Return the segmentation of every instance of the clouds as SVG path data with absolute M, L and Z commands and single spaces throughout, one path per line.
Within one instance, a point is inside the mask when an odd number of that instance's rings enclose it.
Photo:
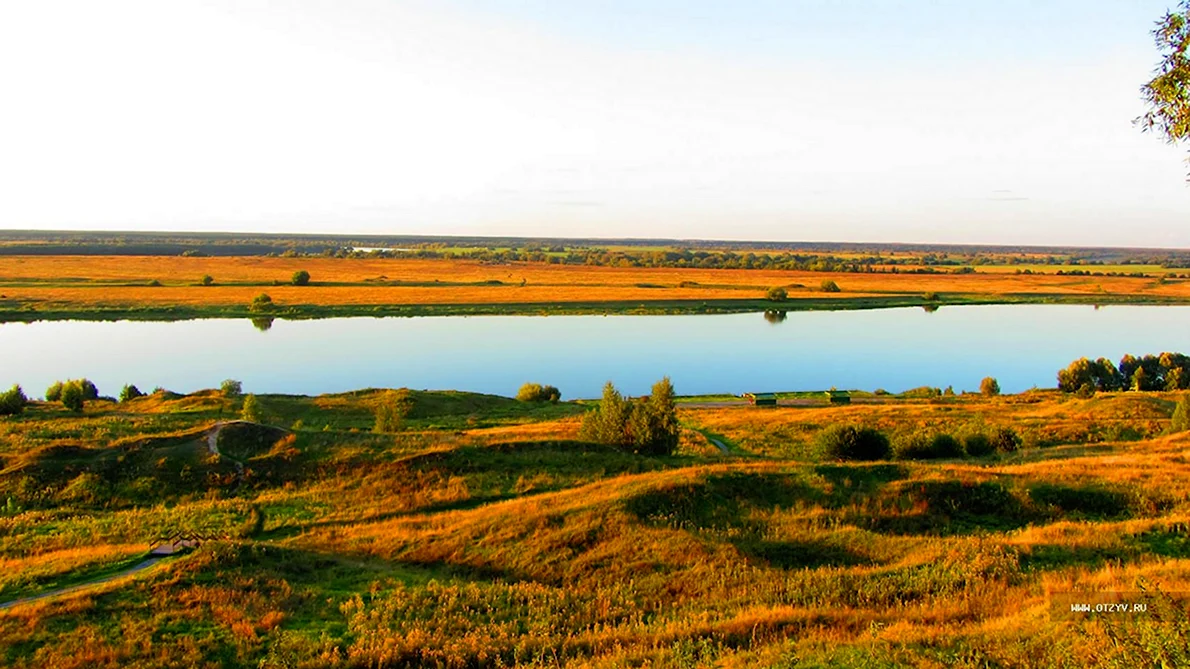
M 920 53 L 899 64 L 896 52 L 870 67 L 825 48 L 812 60 L 796 50 L 734 55 L 730 49 L 641 48 L 649 36 L 639 32 L 629 44 L 567 34 L 520 17 L 416 3 L 304 0 L 279 5 L 263 2 L 47 2 L 10 4 L 0 11 L 0 56 L 5 84 L 17 104 L 0 109 L 0 176 L 8 191 L 0 203 L 0 225 L 7 227 L 114 227 L 522 234 L 1105 244 L 1125 242 L 1115 223 L 1123 217 L 1136 222 L 1127 237 L 1190 245 L 1170 227 L 1190 213 L 1179 152 L 1136 132 L 1128 123 L 1140 110 L 1135 91 L 1150 66 L 1148 52 L 1107 48 L 1091 62 L 1004 63 L 967 58 L 961 66 L 921 66 Z M 745 9 L 733 14 L 742 35 L 753 16 Z

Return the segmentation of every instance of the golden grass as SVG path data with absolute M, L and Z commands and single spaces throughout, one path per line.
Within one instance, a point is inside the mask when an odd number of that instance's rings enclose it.
M 238 257 L 201 258 L 142 256 L 1 256 L 0 261 L 0 289 L 7 298 L 76 305 L 241 305 L 263 291 L 281 304 L 324 305 L 390 305 L 591 302 L 762 298 L 770 286 L 790 286 L 789 299 L 827 296 L 841 298 L 880 295 L 919 295 L 925 293 L 984 295 L 1054 294 L 1190 298 L 1190 282 L 1176 281 L 1161 285 L 1150 279 L 1119 277 L 1067 277 L 994 273 L 950 275 L 816 273 L 791 271 L 597 267 L 524 263 L 489 265 L 467 259 L 360 259 Z M 286 282 L 299 268 L 311 272 L 312 286 L 272 286 L 273 281 Z M 504 285 L 395 286 L 375 284 L 395 282 L 473 283 L 499 281 Z M 835 280 L 844 292 L 830 295 L 816 289 L 823 280 Z M 147 283 L 153 279 L 163 284 L 159 287 L 115 285 L 110 283 Z M 217 285 L 206 287 L 196 285 L 205 274 L 213 276 Z

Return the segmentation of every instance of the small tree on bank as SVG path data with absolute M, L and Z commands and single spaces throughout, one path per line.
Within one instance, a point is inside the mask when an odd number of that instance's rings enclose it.
M 382 434 L 387 433 L 398 432 L 403 428 L 404 422 L 412 412 L 414 405 L 414 399 L 410 390 L 405 388 L 394 391 L 389 390 L 382 395 L 376 407 L 373 432 Z
M 144 395 L 134 384 L 126 384 L 121 390 L 118 397 L 119 401 L 122 403 L 141 397 Z
M 242 384 L 240 381 L 232 379 L 226 379 L 221 382 L 220 388 L 222 396 L 229 398 L 238 396 L 242 394 Z
M 784 287 L 772 287 L 767 292 L 766 297 L 769 301 L 778 302 L 783 302 L 787 300 L 788 294 Z
M 836 282 L 832 280 L 823 280 L 820 285 L 820 289 L 822 292 L 833 293 L 837 293 L 842 291 Z
M 311 278 L 309 272 L 303 270 L 299 270 L 294 273 L 291 278 L 291 283 L 296 286 L 305 286 L 309 284 Z
M 253 312 L 265 312 L 273 310 L 274 304 L 272 299 L 267 293 L 262 293 L 254 297 L 250 305 L 250 310 Z
M 670 379 L 666 377 L 654 384 L 650 397 L 631 401 L 623 397 L 610 381 L 605 385 L 602 398 L 598 406 L 584 416 L 579 438 L 594 442 L 611 445 L 639 454 L 654 455 L 670 455 L 676 450 L 680 436 L 680 427 L 677 417 L 674 391 Z
M 1000 394 L 1001 390 L 998 381 L 993 377 L 985 377 L 980 384 L 980 393 L 987 397 L 996 396 Z

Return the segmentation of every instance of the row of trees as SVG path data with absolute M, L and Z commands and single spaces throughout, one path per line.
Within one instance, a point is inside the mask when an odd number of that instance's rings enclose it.
M 580 439 L 614 446 L 633 453 L 649 455 L 670 455 L 676 450 L 681 435 L 677 415 L 674 390 L 669 378 L 665 377 L 652 386 L 652 391 L 649 396 L 631 400 L 621 395 L 610 381 L 605 385 L 599 405 L 584 416 L 579 435 Z
M 1190 389 L 1190 357 L 1179 353 L 1164 352 L 1159 355 L 1146 355 L 1139 357 L 1129 354 L 1124 356 L 1118 365 L 1103 357 L 1093 361 L 1085 357 L 1074 361 L 1064 369 L 1058 372 L 1058 388 L 1064 392 L 1089 394 L 1097 391 L 1106 392 L 1123 390 L 1154 391 L 1166 390 L 1171 391 Z

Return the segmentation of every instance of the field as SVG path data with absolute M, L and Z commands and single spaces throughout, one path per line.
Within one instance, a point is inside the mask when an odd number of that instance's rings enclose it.
M 250 316 L 249 303 L 263 291 L 274 301 L 268 313 L 292 317 L 363 314 L 583 312 L 634 311 L 671 312 L 787 310 L 806 308 L 852 308 L 959 303 L 1054 302 L 1103 303 L 1190 303 L 1190 279 L 1150 275 L 1145 278 L 1122 276 L 1067 276 L 1009 273 L 1002 267 L 966 274 L 852 273 L 741 269 L 609 267 L 522 262 L 494 264 L 464 259 L 391 259 L 296 257 L 44 256 L 0 256 L 0 319 L 154 316 L 168 318 L 218 315 Z M 290 286 L 291 276 L 301 269 L 311 274 L 309 286 Z M 766 294 L 773 287 L 785 287 L 788 299 L 780 302 L 767 301 Z M 835 281 L 840 292 L 823 292 L 824 281 Z M 202 285 L 204 275 L 212 278 L 212 285 Z
M 260 396 L 261 423 L 226 426 L 208 447 L 215 424 L 238 415 L 244 399 L 205 390 L 186 397 L 160 393 L 124 402 L 90 401 L 79 415 L 56 404 L 33 402 L 22 415 L 0 419 L 0 603 L 114 574 L 142 560 L 153 538 L 183 530 L 207 537 L 196 550 L 133 574 L 68 594 L 0 609 L 0 664 L 13 667 L 314 666 L 868 667 L 952 667 L 1185 666 L 1190 654 L 1185 592 L 1190 592 L 1190 433 L 1167 434 L 1177 396 L 1170 393 L 1103 393 L 1084 399 L 1045 390 L 1005 397 L 860 397 L 849 407 L 816 403 L 774 408 L 680 403 L 681 442 L 674 456 L 645 457 L 577 439 L 584 403 L 538 404 L 468 393 L 413 393 L 410 412 L 395 432 L 372 432 L 380 390 L 314 397 Z M 870 426 L 899 441 L 932 431 L 964 437 L 1011 428 L 1014 446 L 981 456 L 848 462 L 825 458 L 817 446 L 820 431 L 836 423 Z M 1127 614 L 1071 612 L 1071 604 L 1101 604 L 1109 591 L 1126 592 Z

